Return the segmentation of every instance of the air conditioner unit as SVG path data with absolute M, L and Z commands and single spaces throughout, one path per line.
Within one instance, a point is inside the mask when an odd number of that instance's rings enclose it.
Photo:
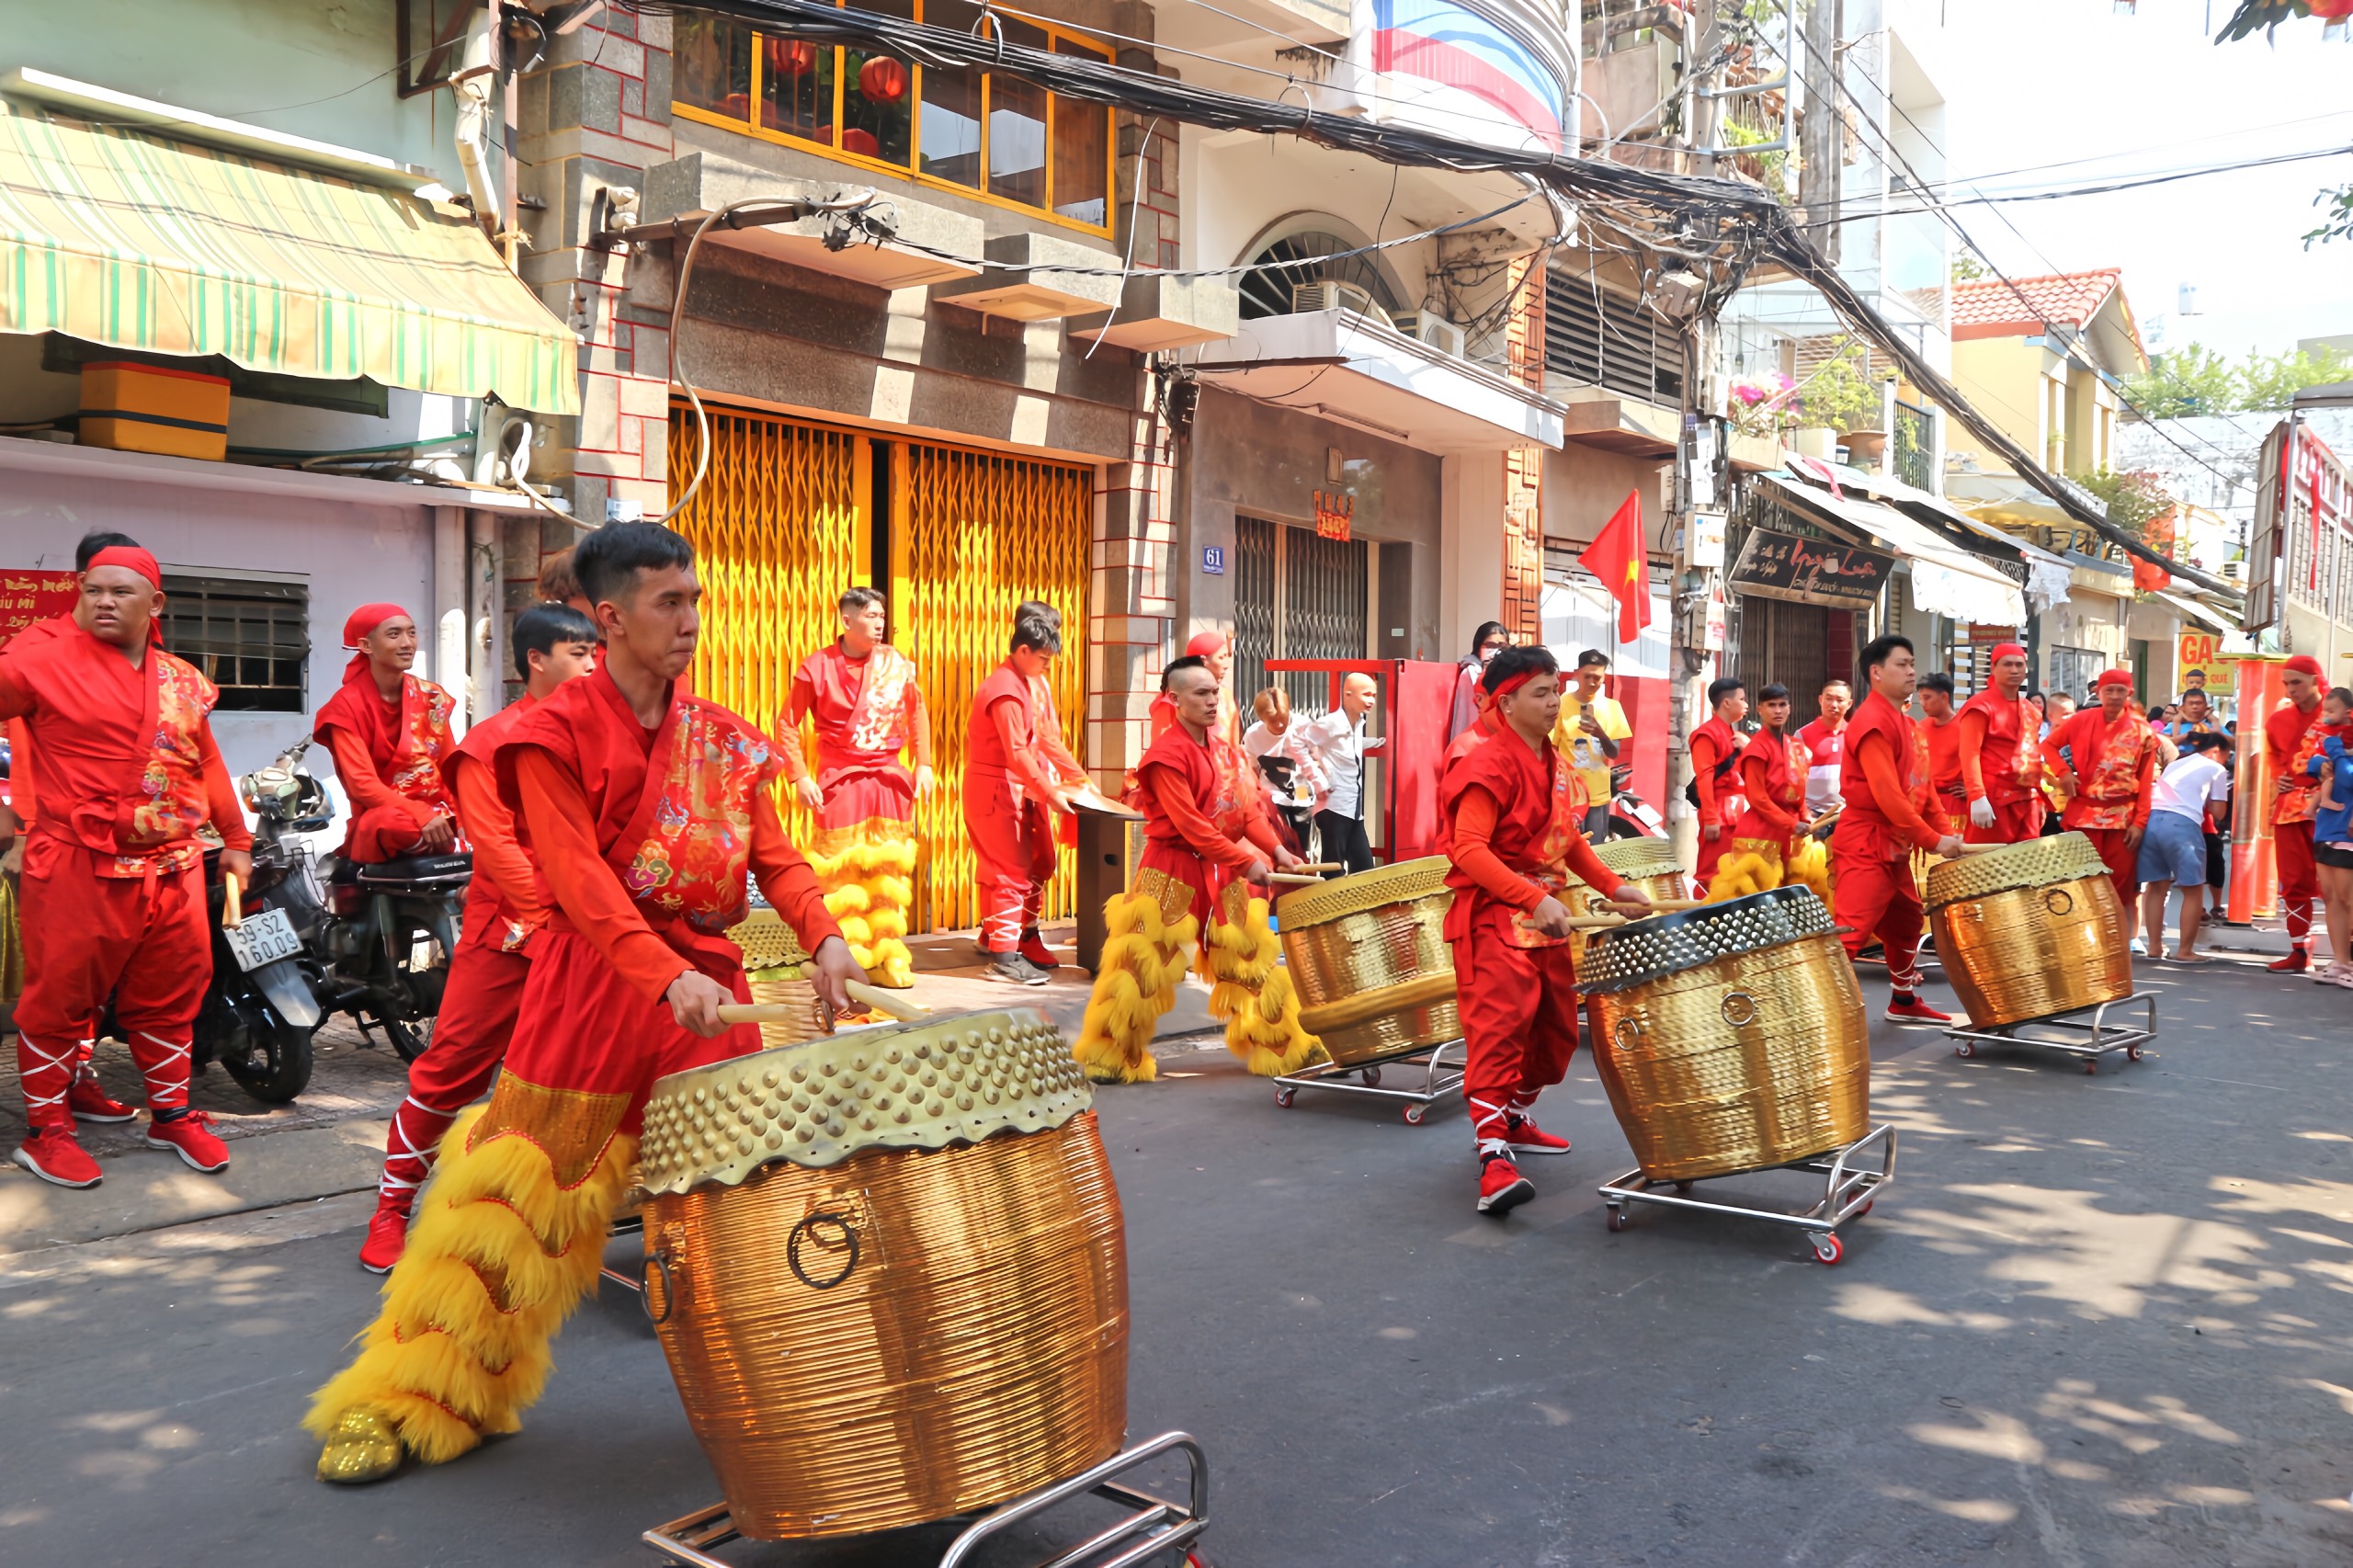
M 1464 357 L 1465 333 L 1462 327 L 1433 312 L 1425 311 L 1400 312 L 1392 319 L 1399 331 L 1430 347 L 1455 358 Z
M 2245 564 L 2242 562 L 2229 562 L 2222 564 L 2220 569 L 2220 574 L 2226 581 L 2243 581 L 2245 575 Z
M 1319 279 L 1291 285 L 1291 302 L 1294 314 L 1333 310 L 1347 310 L 1368 315 L 1378 314 L 1372 296 L 1360 286 L 1336 279 Z

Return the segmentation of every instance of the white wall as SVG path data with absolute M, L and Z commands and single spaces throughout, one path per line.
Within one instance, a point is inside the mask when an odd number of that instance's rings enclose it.
M 248 772 L 310 731 L 311 716 L 339 686 L 347 654 L 340 647 L 342 621 L 358 604 L 381 600 L 403 603 L 423 624 L 432 611 L 432 509 L 415 506 L 378 506 L 14 471 L 0 483 L 0 568 L 71 570 L 74 547 L 84 533 L 103 528 L 129 533 L 153 551 L 167 571 L 231 574 L 240 571 L 300 577 L 310 587 L 310 650 L 303 712 L 217 715 L 214 731 L 232 773 Z M 310 763 L 322 778 L 333 774 L 323 751 L 313 751 Z M 429 673 L 432 643 L 428 635 L 418 673 Z

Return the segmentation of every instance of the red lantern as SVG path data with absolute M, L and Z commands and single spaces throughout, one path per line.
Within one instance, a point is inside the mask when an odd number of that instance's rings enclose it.
M 770 37 L 765 40 L 767 73 L 773 76 L 794 78 L 806 74 L 815 67 L 817 48 L 809 40 L 794 38 Z
M 859 91 L 866 99 L 876 104 L 896 103 L 904 97 L 908 86 L 908 74 L 905 66 L 895 59 L 878 55 L 868 59 L 860 68 L 858 74 Z
M 878 138 L 861 128 L 850 127 L 842 131 L 840 144 L 843 151 L 869 157 L 880 157 L 881 150 Z

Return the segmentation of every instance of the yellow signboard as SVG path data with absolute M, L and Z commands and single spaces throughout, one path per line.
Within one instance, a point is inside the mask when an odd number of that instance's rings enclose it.
M 2177 683 L 2185 689 L 2201 685 L 2217 693 L 2230 690 L 2238 656 L 2222 652 L 2222 633 L 2202 631 L 2184 631 L 2177 635 Z

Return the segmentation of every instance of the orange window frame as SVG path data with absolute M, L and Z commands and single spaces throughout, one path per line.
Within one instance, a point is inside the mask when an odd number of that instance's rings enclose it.
M 767 35 L 756 28 L 752 34 L 747 119 L 741 120 L 673 98 L 673 115 L 823 155 L 827 159 L 910 180 L 926 187 L 949 191 L 1086 233 L 1108 237 L 1113 233 L 1118 140 L 1114 108 L 1073 102 L 1072 111 L 1105 115 L 1104 223 L 1095 225 L 1055 211 L 1056 131 L 1066 103 L 1061 95 L 1048 91 L 1044 153 L 1045 200 L 1041 207 L 995 194 L 988 189 L 993 73 L 982 71 L 980 163 L 981 185 L 976 188 L 921 172 L 922 64 L 906 62 L 910 76 L 909 165 L 901 165 L 760 124 L 766 60 L 761 41 Z M 1048 50 L 1065 42 L 1108 62 L 1116 58 L 1114 51 L 1080 33 L 1025 16 L 1020 19 L 1046 33 Z M 844 46 L 835 44 L 831 124 L 844 124 Z M 915 0 L 915 20 L 922 20 L 922 0 Z

